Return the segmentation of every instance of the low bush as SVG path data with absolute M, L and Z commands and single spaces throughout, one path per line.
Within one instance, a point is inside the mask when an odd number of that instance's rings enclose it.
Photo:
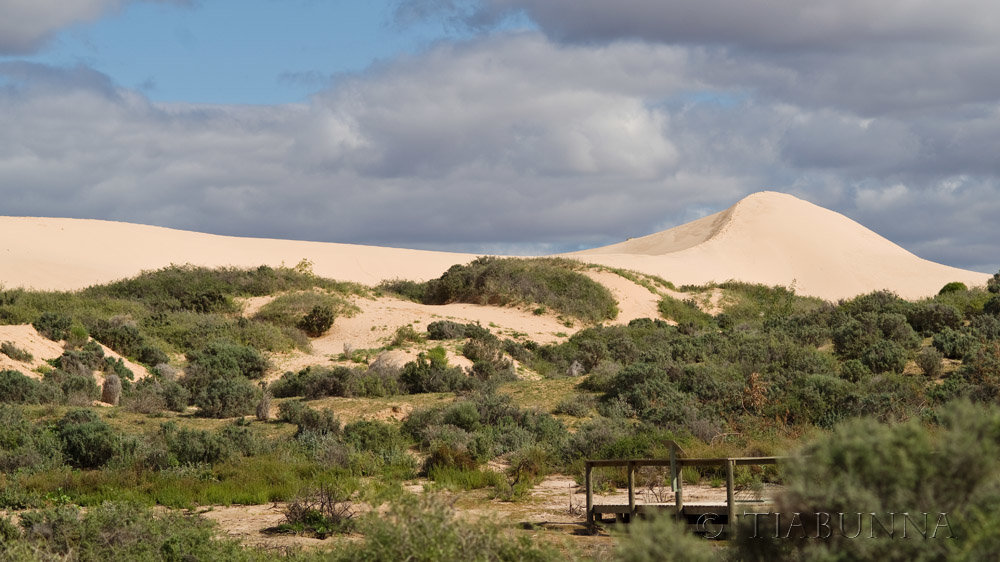
M 320 337 L 330 329 L 334 322 L 335 316 L 332 306 L 328 305 L 316 305 L 310 312 L 303 316 L 296 326 L 297 327 L 311 337 Z
M 0 404 L 0 445 L 0 473 L 12 473 L 16 471 L 34 471 L 61 465 L 63 459 L 59 437 L 55 432 L 35 425 L 26 419 L 23 410 L 19 407 Z
M 668 296 L 663 296 L 658 304 L 658 309 L 662 317 L 676 322 L 680 325 L 686 325 L 698 327 L 710 326 L 713 322 L 712 316 L 702 311 L 693 300 L 681 300 Z
M 48 312 L 44 312 L 32 324 L 38 333 L 51 340 L 56 341 L 64 340 L 69 334 L 69 330 L 72 324 L 71 318 L 58 313 Z
M 199 415 L 214 418 L 226 418 L 253 414 L 260 395 L 260 389 L 253 383 L 243 378 L 218 378 L 210 381 L 193 394 L 193 403 L 199 407 Z
M 0 402 L 15 404 L 35 404 L 40 402 L 44 395 L 41 383 L 18 372 L 13 370 L 4 370 L 0 372 Z
M 921 369 L 922 373 L 926 376 L 935 378 L 940 376 L 942 372 L 942 363 L 943 355 L 933 348 L 924 348 L 917 354 L 916 359 L 917 366 Z
M 434 321 L 427 325 L 428 339 L 435 340 L 461 339 L 466 337 L 466 325 L 449 320 Z
M 187 354 L 188 364 L 186 371 L 187 379 L 194 381 L 203 381 L 207 379 L 242 377 L 248 379 L 258 379 L 263 377 L 269 367 L 269 362 L 261 353 L 252 347 L 221 341 L 210 343 L 200 350 L 192 351 Z
M 421 352 L 415 360 L 405 364 L 399 379 L 409 393 L 446 392 L 464 389 L 469 387 L 468 378 L 461 368 L 449 366 L 446 357 L 446 351 L 441 347 L 436 347 L 426 352 Z
M 349 543 L 330 554 L 330 560 L 341 561 L 368 560 L 375 562 L 386 562 L 398 560 L 428 561 L 435 560 L 466 560 L 472 562 L 510 562 L 528 560 L 538 562 L 561 560 L 565 557 L 553 549 L 533 543 L 526 537 L 520 540 L 511 538 L 492 523 L 471 521 L 457 517 L 453 508 L 442 499 L 431 495 L 411 496 L 407 495 L 390 504 L 386 513 L 377 517 L 365 518 L 359 529 L 365 538 L 361 541 Z
M 995 475 L 1000 467 L 1000 412 L 994 407 L 977 407 L 967 403 L 954 403 L 935 412 L 941 427 L 925 428 L 916 420 L 883 426 L 868 419 L 853 420 L 837 427 L 831 434 L 820 437 L 785 466 L 786 487 L 778 499 L 776 510 L 789 515 L 781 518 L 781 529 L 775 529 L 773 517 L 743 518 L 734 556 L 742 560 L 809 560 L 832 559 L 871 560 L 979 560 L 991 557 L 996 544 L 995 525 L 1000 519 Z M 832 532 L 817 540 L 784 540 L 788 537 L 816 536 L 817 514 L 833 514 Z M 910 515 L 909 540 L 902 540 L 902 513 Z M 791 513 L 798 513 L 803 526 L 789 531 Z M 868 514 L 875 515 L 886 528 L 880 529 Z M 838 524 L 836 513 L 849 514 Z M 858 529 L 858 512 L 865 514 Z M 925 526 L 922 513 L 931 514 Z M 947 513 L 947 524 L 940 519 L 941 513 Z M 865 540 L 851 540 L 860 534 Z M 838 533 L 840 523 L 846 527 Z
M 280 404 L 279 409 L 279 420 L 298 425 L 297 436 L 307 433 L 338 435 L 341 430 L 341 424 L 333 411 L 329 409 L 318 410 L 310 408 L 300 401 L 287 401 Z
M 77 468 L 91 469 L 99 468 L 107 463 L 114 455 L 117 450 L 121 437 L 105 422 L 91 410 L 79 409 L 70 411 L 56 424 L 56 432 L 62 444 L 62 450 L 68 463 Z
M 542 305 L 564 315 L 592 323 L 617 317 L 617 303 L 608 289 L 578 271 L 584 266 L 577 262 L 561 258 L 535 258 L 529 259 L 489 257 L 481 257 L 468 264 L 453 266 L 439 278 L 423 284 L 403 281 L 384 283 L 379 287 L 425 304 L 444 304 L 455 302 L 500 306 L 515 305 Z
M 30 362 L 34 360 L 33 355 L 29 352 L 18 347 L 11 342 L 5 340 L 0 346 L 0 352 L 16 361 L 23 362 Z
M 337 481 L 333 483 L 326 483 L 307 489 L 286 505 L 284 512 L 286 522 L 278 527 L 279 531 L 290 531 L 299 534 L 309 534 L 321 539 L 335 533 L 342 533 L 351 531 L 355 528 L 356 514 L 352 501 L 352 497 L 357 488 L 356 482 Z
M 115 562 L 142 560 L 223 560 L 264 561 L 273 559 L 272 554 L 245 549 L 236 541 L 219 539 L 211 523 L 204 519 L 168 511 L 154 513 L 151 509 L 134 504 L 118 502 L 107 502 L 85 511 L 73 506 L 62 506 L 21 513 L 21 525 L 23 532 L 20 536 L 4 544 L 5 558 L 12 560 L 103 560 Z
M 968 287 L 964 283 L 955 281 L 957 282 L 950 282 L 944 285 L 940 290 L 938 295 L 943 295 L 948 293 L 957 292 L 963 292 L 968 290 Z

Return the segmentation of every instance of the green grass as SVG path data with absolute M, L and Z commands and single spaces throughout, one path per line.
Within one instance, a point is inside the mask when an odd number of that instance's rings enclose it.
M 200 505 L 258 505 L 291 499 L 303 488 L 338 474 L 340 469 L 321 466 L 301 454 L 279 448 L 275 451 L 252 457 L 237 457 L 210 467 L 182 467 L 158 471 L 131 469 L 74 470 L 64 467 L 16 477 L 8 486 L 15 486 L 22 492 L 43 497 L 58 495 L 73 503 L 83 506 L 98 505 L 106 501 L 126 501 L 149 505 L 161 505 L 178 508 L 189 508 Z
M 693 324 L 702 327 L 710 325 L 713 321 L 712 316 L 702 311 L 693 300 L 680 300 L 664 294 L 658 304 L 658 308 L 661 315 L 665 318 L 676 322 L 681 325 Z
M 298 291 L 281 295 L 265 305 L 254 315 L 254 319 L 270 323 L 281 327 L 294 328 L 304 316 L 316 306 L 330 306 L 337 317 L 350 317 L 361 310 L 340 294 L 311 290 L 307 291 Z
M 475 469 L 468 469 L 452 467 L 433 466 L 428 473 L 428 478 L 434 482 L 437 487 L 453 491 L 464 491 L 480 489 L 489 487 L 500 486 L 507 481 L 503 474 L 491 470 Z

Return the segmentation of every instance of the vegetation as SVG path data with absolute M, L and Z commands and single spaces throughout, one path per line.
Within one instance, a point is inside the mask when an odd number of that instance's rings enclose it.
M 22 510 L 20 522 L 0 517 L 0 536 L 13 559 L 256 559 L 264 554 L 216 539 L 203 519 L 148 508 L 286 502 L 285 523 L 272 531 L 324 537 L 350 532 L 361 536 L 328 543 L 328 552 L 266 553 L 296 559 L 549 559 L 568 555 L 545 546 L 536 527 L 529 533 L 455 514 L 475 502 L 524 502 L 548 473 L 581 478 L 583 459 L 667 456 L 669 442 L 677 442 L 690 456 L 796 455 L 786 466 L 736 474 L 744 486 L 779 480 L 788 487 L 777 507 L 786 512 L 947 512 L 958 540 L 767 540 L 744 526 L 732 541 L 709 545 L 663 519 L 628 526 L 613 555 L 623 560 L 776 559 L 984 559 L 994 550 L 1000 441 L 1000 320 L 991 290 L 952 285 L 934 297 L 910 303 L 882 290 L 832 304 L 798 296 L 789 288 L 729 283 L 681 289 L 691 298 L 662 300 L 662 318 L 587 327 L 558 343 L 542 345 L 480 325 L 438 319 L 423 332 L 411 322 L 389 337 L 416 357 L 400 367 L 377 349 L 289 372 L 273 381 L 268 353 L 298 346 L 350 311 L 349 297 L 366 289 L 314 277 L 305 267 L 207 270 L 180 266 L 75 293 L 2 291 L 0 322 L 28 322 L 65 344 L 63 354 L 34 372 L 0 371 L 0 509 Z M 425 284 L 399 285 L 421 297 L 534 306 L 590 322 L 609 318 L 593 310 L 571 314 L 538 287 L 585 301 L 574 261 L 482 259 Z M 152 376 L 137 380 L 121 361 L 107 357 L 97 341 L 149 366 Z M 242 316 L 241 297 L 274 296 L 252 319 Z M 594 474 L 599 489 L 624 484 L 624 470 Z M 685 470 L 685 482 L 722 480 L 718 469 Z M 403 492 L 419 477 L 429 481 L 422 493 Z M 653 293 L 668 288 L 665 281 L 644 279 Z M 703 312 L 710 291 L 719 313 Z M 457 354 L 471 361 L 471 368 L 455 366 Z M 5 345 L 0 351 L 13 357 L 21 350 Z M 96 398 L 118 406 L 91 408 Z M 448 490 L 448 503 L 433 491 Z
M 405 281 L 388 282 L 381 285 L 383 289 L 426 304 L 443 304 L 455 302 L 502 306 L 515 305 L 542 305 L 564 315 L 592 323 L 615 318 L 618 312 L 616 301 L 606 288 L 579 272 L 583 264 L 563 258 L 540 258 L 530 259 L 481 257 L 468 264 L 453 266 L 438 279 L 421 284 Z

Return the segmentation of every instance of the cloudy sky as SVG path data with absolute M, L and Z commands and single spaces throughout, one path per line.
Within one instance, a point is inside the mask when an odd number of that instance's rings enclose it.
M 1000 10 L 994 0 L 739 0 L 0 0 L 0 214 L 112 219 L 216 233 L 499 253 L 546 253 L 600 245 L 661 230 L 727 207 L 745 195 L 765 188 L 787 192 L 845 214 L 927 259 L 992 273 L 1000 267 Z

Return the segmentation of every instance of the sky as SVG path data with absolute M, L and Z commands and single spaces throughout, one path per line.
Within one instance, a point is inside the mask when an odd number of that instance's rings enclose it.
M 993 0 L 837 0 L 354 0 L 0 0 L 0 215 L 110 219 L 214 233 L 488 253 L 541 254 L 593 247 L 655 232 L 725 209 L 747 194 L 766 189 L 782 191 L 842 213 L 926 259 L 990 273 L 1000 268 L 1000 12 Z

